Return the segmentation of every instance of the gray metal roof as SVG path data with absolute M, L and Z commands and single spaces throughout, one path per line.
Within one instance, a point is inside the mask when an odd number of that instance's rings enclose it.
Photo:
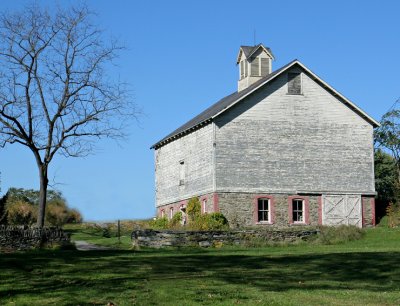
M 239 92 L 235 92 L 223 98 L 186 123 L 150 147 L 151 149 L 159 147 L 177 138 L 179 138 L 209 123 L 222 112 L 232 106 L 243 98 L 264 85 L 288 68 L 296 64 L 310 74 L 310 76 L 334 95 L 338 97 L 349 107 L 368 122 L 374 126 L 372 127 L 377 127 L 381 125 L 361 109 L 326 83 L 296 59 L 254 83 L 247 88 Z
M 264 48 L 269 52 L 273 59 L 274 57 L 274 56 L 270 48 L 269 47 L 265 47 L 263 44 L 259 44 L 255 46 L 241 46 L 240 49 L 241 50 L 243 51 L 246 57 L 247 58 L 251 57 L 254 53 L 255 52 L 256 52 L 259 47 L 263 47 Z

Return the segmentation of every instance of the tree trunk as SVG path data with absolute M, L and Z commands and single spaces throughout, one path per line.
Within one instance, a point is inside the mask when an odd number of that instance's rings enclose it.
M 39 209 L 38 213 L 37 226 L 41 228 L 44 226 L 45 216 L 46 203 L 47 197 L 48 177 L 47 169 L 48 165 L 44 164 L 43 164 L 39 166 L 40 185 L 39 200 Z

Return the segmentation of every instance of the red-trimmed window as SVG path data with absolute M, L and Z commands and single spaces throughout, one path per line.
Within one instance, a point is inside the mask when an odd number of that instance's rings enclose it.
M 161 218 L 164 218 L 165 214 L 165 210 L 163 208 L 161 211 Z
M 257 207 L 258 210 L 257 215 L 258 216 L 257 219 L 258 222 L 270 222 L 271 220 L 270 200 L 270 199 L 263 198 L 259 198 L 258 200 Z
M 174 209 L 172 206 L 170 209 L 170 213 L 169 218 L 172 219 L 174 214 Z
M 253 213 L 254 221 L 257 224 L 271 224 L 273 223 L 274 213 L 274 202 L 272 197 L 270 196 L 256 196 L 254 202 L 254 209 Z
M 207 213 L 207 201 L 206 199 L 202 199 L 202 213 Z
M 300 199 L 293 199 L 292 202 L 292 217 L 293 223 L 303 223 L 304 221 L 304 200 Z
M 309 201 L 308 197 L 296 196 L 292 196 L 288 198 L 289 204 L 289 223 L 292 224 L 309 224 Z

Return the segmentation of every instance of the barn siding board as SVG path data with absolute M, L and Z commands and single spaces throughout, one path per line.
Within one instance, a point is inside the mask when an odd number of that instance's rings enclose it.
M 264 189 L 284 192 L 290 190 L 314 191 L 319 190 L 331 190 L 346 192 L 374 193 L 372 133 L 374 129 L 371 125 L 314 81 L 307 74 L 303 73 L 303 95 L 287 95 L 287 74 L 282 75 L 267 86 L 248 97 L 246 101 L 238 104 L 215 119 L 216 127 L 216 189 L 235 192 Z
M 156 170 L 155 178 L 156 180 L 156 206 L 159 206 L 178 201 L 196 195 L 205 194 L 213 190 L 213 124 L 209 124 L 187 135 L 169 143 L 155 150 Z M 180 161 L 184 160 L 185 168 L 185 181 L 183 185 L 179 187 L 180 173 Z

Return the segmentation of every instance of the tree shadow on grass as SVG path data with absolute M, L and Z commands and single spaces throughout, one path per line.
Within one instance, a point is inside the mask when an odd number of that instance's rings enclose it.
M 400 278 L 400 252 L 368 252 L 290 255 L 281 256 L 259 255 L 239 255 L 225 254 L 223 250 L 220 252 L 193 251 L 183 255 L 178 251 L 152 251 L 144 252 L 122 251 L 97 251 L 79 252 L 75 251 L 41 252 L 32 252 L 0 255 L 0 268 L 2 281 L 0 285 L 0 297 L 6 297 L 30 294 L 34 295 L 57 294 L 61 297 L 68 296 L 75 302 L 81 301 L 76 295 L 83 290 L 99 296 L 116 296 L 127 290 L 144 290 L 148 284 L 200 279 L 234 285 L 255 287 L 259 290 L 280 292 L 295 289 L 318 290 L 360 290 L 374 292 L 399 290 Z

